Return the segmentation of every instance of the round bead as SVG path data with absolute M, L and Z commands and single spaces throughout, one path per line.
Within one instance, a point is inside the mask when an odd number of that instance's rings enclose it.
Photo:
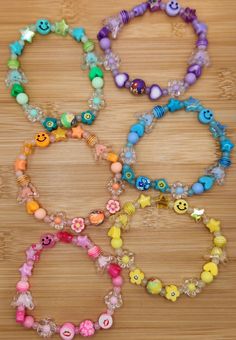
M 135 95 L 139 95 L 144 94 L 146 89 L 146 85 L 144 81 L 141 79 L 134 79 L 131 83 L 130 88 L 130 92 Z
M 109 38 L 105 37 L 106 38 L 101 39 L 99 43 L 100 43 L 100 47 L 104 50 L 106 50 L 110 48 L 111 46 L 111 42 Z
M 16 97 L 16 101 L 21 105 L 23 105 L 27 104 L 29 99 L 27 95 L 28 94 L 23 93 L 19 93 Z
M 39 208 L 39 209 L 35 211 L 34 215 L 36 219 L 41 220 L 42 220 L 46 217 L 46 213 L 47 214 L 45 209 L 41 208 Z
M 192 189 L 195 195 L 196 194 L 198 195 L 204 192 L 204 188 L 202 184 L 198 182 L 197 182 L 192 185 Z
M 177 16 L 179 13 L 181 8 L 179 4 L 176 0 L 170 0 L 166 5 L 165 9 L 166 13 L 170 16 Z
M 83 48 L 84 52 L 89 53 L 87 52 L 92 52 L 94 50 L 94 46 L 95 46 L 93 41 L 92 40 L 88 40 L 83 44 Z
M 76 118 L 74 114 L 70 113 L 63 113 L 61 116 L 61 121 L 62 125 L 66 128 L 70 128 L 75 125 L 76 122 Z
M 139 123 L 132 125 L 130 129 L 130 132 L 134 132 L 140 137 L 142 137 L 144 135 L 145 129 L 143 125 Z
M 194 84 L 196 82 L 197 78 L 195 74 L 193 73 L 188 73 L 185 77 L 186 84 L 187 83 L 190 85 Z
M 111 171 L 114 173 L 120 173 L 122 170 L 122 164 L 119 162 L 114 162 L 116 163 L 112 163 L 111 166 Z
M 51 31 L 51 26 L 50 22 L 46 19 L 40 19 L 38 20 L 37 20 L 36 24 L 36 28 L 37 32 L 41 34 L 42 35 L 46 35 L 50 33 Z
M 111 242 L 111 246 L 115 249 L 121 248 L 123 243 L 122 239 L 120 238 L 118 239 L 112 239 Z
M 227 244 L 227 240 L 222 234 L 221 236 L 217 236 L 214 238 L 214 242 L 215 246 L 222 248 Z
M 113 285 L 117 287 L 121 287 L 123 283 L 123 280 L 122 275 L 121 277 L 120 275 L 112 279 L 112 281 Z
M 107 329 L 111 328 L 111 327 L 113 323 L 113 319 L 111 315 L 106 313 L 102 313 L 104 314 L 101 314 L 98 320 L 98 322 L 99 326 L 103 329 Z
M 96 246 L 94 246 L 88 250 L 88 254 L 91 258 L 95 259 L 99 257 L 101 254 L 101 249 L 100 247 L 95 245 Z
M 92 85 L 95 89 L 99 89 L 103 88 L 104 84 L 104 80 L 103 79 L 99 77 L 95 77 L 92 81 Z
M 138 134 L 135 132 L 130 132 L 128 135 L 128 142 L 132 144 L 136 144 L 138 142 L 139 138 Z
M 200 111 L 198 117 L 199 121 L 203 124 L 208 124 L 214 119 L 214 115 L 212 111 L 208 109 L 204 109 Z
M 150 278 L 150 280 L 149 278 L 146 286 L 146 289 L 149 294 L 155 295 L 160 294 L 161 291 L 163 286 L 162 287 L 162 283 L 159 279 L 155 278 Z
M 201 279 L 204 283 L 208 284 L 212 282 L 214 278 L 212 274 L 210 272 L 204 271 L 201 273 Z
M 33 317 L 31 316 L 26 316 L 23 324 L 25 328 L 28 328 L 29 329 L 33 327 L 35 321 Z
M 8 68 L 13 69 L 11 70 L 15 69 L 18 69 L 20 65 L 20 62 L 16 59 L 9 59 L 8 62 Z
M 163 117 L 165 113 L 165 111 L 163 107 L 161 106 L 155 106 L 152 111 L 153 114 L 155 118 L 159 119 Z
M 136 210 L 135 206 L 132 202 L 128 202 L 124 204 L 123 209 L 126 214 L 130 215 L 130 216 L 134 214 Z
M 120 276 L 121 271 L 121 267 L 117 264 L 113 263 L 109 265 L 108 270 L 108 274 L 113 278 L 118 278 L 116 277 Z
M 60 329 L 60 335 L 61 339 L 66 340 L 72 340 L 74 338 L 75 334 L 75 326 L 71 323 L 65 323 L 65 325 L 64 323 Z
M 18 292 L 22 293 L 28 291 L 29 287 L 29 283 L 26 281 L 20 281 L 18 282 L 17 283 L 16 288 Z

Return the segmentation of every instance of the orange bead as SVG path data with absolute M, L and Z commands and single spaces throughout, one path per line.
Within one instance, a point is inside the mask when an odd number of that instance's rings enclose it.
M 114 153 L 110 152 L 112 153 L 108 153 L 107 160 L 111 161 L 113 163 L 118 161 L 118 156 Z
M 62 222 L 62 219 L 61 218 L 57 216 L 57 217 L 54 218 L 54 219 L 55 224 L 59 224 L 58 225 Z
M 28 201 L 26 204 L 26 209 L 29 215 L 30 214 L 34 214 L 34 212 L 40 208 L 40 207 L 37 201 L 31 200 L 33 201 Z
M 114 173 L 120 173 L 122 170 L 122 164 L 119 162 L 115 162 L 111 164 L 111 171 Z
M 114 190 L 118 190 L 120 187 L 121 186 L 117 183 L 114 183 L 112 186 L 112 187 Z
M 22 171 L 25 171 L 27 166 L 27 164 L 26 160 L 18 159 L 15 161 L 15 171 L 20 171 L 18 170 Z

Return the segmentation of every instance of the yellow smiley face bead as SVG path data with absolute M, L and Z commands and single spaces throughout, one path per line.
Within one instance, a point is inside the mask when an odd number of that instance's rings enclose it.
M 188 210 L 189 205 L 188 205 L 187 201 L 183 199 L 178 199 L 180 200 L 176 200 L 174 204 L 174 211 L 178 214 L 185 214 Z

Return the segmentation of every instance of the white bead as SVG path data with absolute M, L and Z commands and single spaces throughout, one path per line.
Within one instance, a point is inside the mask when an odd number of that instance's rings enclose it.
M 20 105 L 24 105 L 28 103 L 29 98 L 28 98 L 27 94 L 23 93 L 21 93 L 17 95 L 16 100 Z

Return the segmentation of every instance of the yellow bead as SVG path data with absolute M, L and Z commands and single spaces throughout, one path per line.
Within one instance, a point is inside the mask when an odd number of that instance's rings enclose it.
M 115 249 L 121 248 L 123 243 L 122 239 L 121 238 L 115 239 L 117 238 L 113 238 L 111 241 L 111 246 Z
M 118 218 L 119 222 L 124 226 L 126 226 L 128 223 L 128 216 L 124 214 L 121 214 Z
M 121 260 L 122 260 L 122 261 L 124 264 L 128 264 L 130 260 L 129 256 L 128 255 L 124 255 Z
M 227 239 L 222 235 L 220 236 L 218 236 L 214 238 L 214 244 L 218 247 L 223 248 L 227 243 Z
M 26 205 L 26 209 L 29 215 L 30 214 L 34 214 L 35 211 L 39 209 L 39 205 L 37 201 L 31 200 L 33 201 L 28 201 Z
M 216 220 L 212 218 L 206 223 L 206 227 L 210 230 L 211 233 L 215 232 L 220 231 L 220 221 L 218 220 Z
M 218 267 L 215 263 L 211 262 L 209 262 L 205 264 L 203 268 L 205 270 L 203 271 L 210 272 L 213 276 L 217 276 L 218 274 Z
M 110 152 L 112 153 L 108 153 L 107 158 L 107 160 L 112 161 L 110 162 L 114 163 L 118 161 L 118 157 L 117 154 Z
M 174 211 L 178 214 L 185 214 L 187 211 L 189 206 L 186 200 L 182 199 L 179 199 L 175 201 L 174 206 Z
M 133 203 L 132 202 L 128 202 L 124 204 L 123 209 L 125 213 L 129 215 L 133 215 L 135 213 L 136 209 Z
M 208 284 L 212 282 L 214 278 L 212 274 L 210 272 L 204 271 L 201 273 L 201 279 L 203 282 Z
M 194 283 L 190 283 L 189 285 L 188 283 L 188 289 L 190 292 L 194 292 L 196 289 L 196 285 Z
M 215 247 L 213 249 L 212 247 L 211 254 L 212 255 L 214 256 L 215 255 L 221 256 L 223 252 L 221 248 Z
M 138 200 L 139 205 L 140 203 L 141 208 L 145 208 L 146 207 L 151 206 L 151 197 L 146 195 L 144 195 L 142 194 Z
M 117 226 L 113 226 L 109 229 L 108 234 L 108 236 L 112 238 L 120 239 L 121 233 L 120 228 L 116 227 Z

